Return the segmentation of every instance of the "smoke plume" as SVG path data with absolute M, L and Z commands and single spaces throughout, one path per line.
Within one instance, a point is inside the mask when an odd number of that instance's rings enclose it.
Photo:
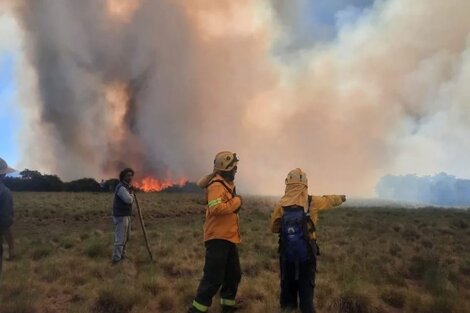
M 433 176 L 425 176 L 421 177 L 414 175 L 393 176 L 389 175 L 382 177 L 376 188 L 377 194 L 383 199 L 387 199 L 397 201 L 409 201 L 435 205 L 456 206 L 466 206 L 470 205 L 470 180 L 466 179 L 460 179 L 445 173 L 441 173 Z
M 183 177 L 193 180 L 211 170 L 213 156 L 220 150 L 235 150 L 240 158 L 239 174 L 240 192 L 273 194 L 281 192 L 284 177 L 291 168 L 301 167 L 309 174 L 312 193 L 344 193 L 370 196 L 378 179 L 385 173 L 426 173 L 444 170 L 452 174 L 470 177 L 470 168 L 464 164 L 469 153 L 470 97 L 470 2 L 466 0 L 432 0 L 342 1 L 332 1 L 335 9 L 329 31 L 304 31 L 293 40 L 289 40 L 299 27 L 319 24 L 298 22 L 309 18 L 301 8 L 305 1 L 290 1 L 291 6 L 276 0 L 209 1 L 89 0 L 21 0 L 12 6 L 23 31 L 26 71 L 31 86 L 22 107 L 29 120 L 25 135 L 25 163 L 55 172 L 67 179 L 85 176 L 99 177 L 113 175 L 123 166 L 132 166 L 143 176 L 177 179 Z

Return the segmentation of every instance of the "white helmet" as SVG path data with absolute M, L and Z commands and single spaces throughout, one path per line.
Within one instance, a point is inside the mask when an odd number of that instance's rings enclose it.
M 301 170 L 300 168 L 293 169 L 295 170 L 290 171 L 285 180 L 285 184 L 287 185 L 294 184 L 302 184 L 306 186 L 308 186 L 308 181 L 306 173 Z
M 230 171 L 237 166 L 239 160 L 237 157 L 236 153 L 235 153 L 228 151 L 222 151 L 224 152 L 220 152 L 215 156 L 214 163 L 214 170 L 217 171 Z

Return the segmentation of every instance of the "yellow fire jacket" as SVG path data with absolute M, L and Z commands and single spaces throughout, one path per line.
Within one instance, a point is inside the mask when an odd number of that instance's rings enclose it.
M 324 211 L 340 205 L 343 203 L 341 196 L 337 195 L 326 195 L 322 196 L 313 196 L 311 204 L 309 209 L 310 213 L 310 217 L 314 225 L 316 226 L 318 221 L 318 214 L 320 211 Z M 278 203 L 275 208 L 272 214 L 271 219 L 271 231 L 274 233 L 279 233 L 281 225 L 281 219 L 284 213 L 283 207 Z M 309 233 L 311 234 L 311 239 L 317 239 L 314 229 L 309 229 Z
M 204 227 L 204 241 L 215 239 L 222 239 L 237 244 L 241 242 L 239 226 L 239 217 L 237 211 L 241 205 L 241 199 L 235 195 L 235 184 L 224 181 L 220 175 L 216 175 L 208 184 L 206 191 L 208 203 L 206 211 L 206 217 Z

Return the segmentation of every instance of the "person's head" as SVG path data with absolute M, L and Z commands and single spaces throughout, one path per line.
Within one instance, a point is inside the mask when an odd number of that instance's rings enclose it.
M 305 185 L 303 186 L 308 187 L 308 183 L 307 174 L 300 169 L 301 168 L 298 168 L 291 170 L 288 174 L 285 180 L 285 182 L 286 186 L 296 184 Z
M 1 157 L 0 159 L 0 180 L 3 180 L 7 174 L 13 173 L 15 170 L 9 167 L 5 160 L 4 161 Z
M 235 153 L 228 151 L 224 151 L 217 154 L 214 159 L 214 172 L 225 178 L 223 179 L 230 182 L 234 180 L 237 172 L 239 159 Z
M 119 177 L 120 181 L 130 185 L 134 176 L 134 170 L 130 168 L 126 168 L 120 172 Z
M 237 171 L 238 167 L 236 166 L 230 171 L 223 171 L 219 172 L 219 174 L 225 181 L 230 182 L 234 181 Z
M 283 207 L 295 205 L 305 208 L 308 204 L 308 182 L 306 173 L 301 170 L 299 167 L 290 171 L 285 179 L 285 191 L 284 195 L 281 199 L 280 203 Z

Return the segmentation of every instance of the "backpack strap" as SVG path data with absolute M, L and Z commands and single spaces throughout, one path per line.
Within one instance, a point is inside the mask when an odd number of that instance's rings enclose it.
M 313 200 L 313 196 L 309 195 L 308 196 L 308 207 L 306 209 L 306 213 L 308 217 L 310 214 L 310 208 Z
M 316 227 L 313 221 L 311 220 L 310 215 L 310 208 L 313 201 L 313 197 L 314 196 L 308 195 L 308 209 L 306 214 L 307 224 L 307 230 L 309 225 L 310 226 L 313 232 L 316 232 Z M 312 240 L 314 241 L 310 241 L 310 243 L 314 252 L 315 256 L 319 256 L 321 255 L 320 250 L 320 248 L 317 243 L 316 240 Z M 308 235 L 310 236 L 310 232 Z
M 233 192 L 232 189 L 227 185 L 225 181 L 218 179 L 219 180 L 214 180 L 210 182 L 207 186 L 208 187 L 213 184 L 215 183 L 219 183 L 222 184 L 225 189 L 234 197 L 236 196 L 236 192 L 234 188 Z
M 308 196 L 308 207 L 306 211 L 307 223 L 312 228 L 313 232 L 316 232 L 316 228 L 314 223 L 313 222 L 310 217 L 310 208 L 313 201 L 313 196 L 309 195 Z

